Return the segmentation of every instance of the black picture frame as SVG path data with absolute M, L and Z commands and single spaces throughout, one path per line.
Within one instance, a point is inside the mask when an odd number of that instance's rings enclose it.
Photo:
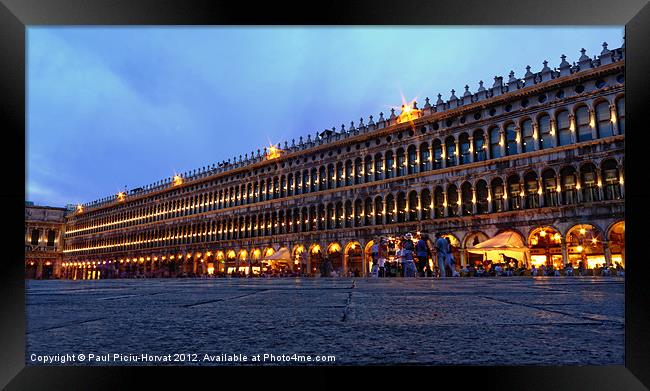
M 570 2 L 559 0 L 482 1 L 478 0 L 424 2 L 412 1 L 333 1 L 303 4 L 266 2 L 259 4 L 218 0 L 211 1 L 19 0 L 0 0 L 0 115 L 2 119 L 2 153 L 4 176 L 0 194 L 3 202 L 6 232 L 0 288 L 0 385 L 9 389 L 107 389 L 151 386 L 156 382 L 167 387 L 176 385 L 186 387 L 208 381 L 211 386 L 225 386 L 226 382 L 245 387 L 266 386 L 275 381 L 280 385 L 308 387 L 378 386 L 403 386 L 414 381 L 424 382 L 423 386 L 442 387 L 447 378 L 453 386 L 473 386 L 482 389 L 593 389 L 640 390 L 650 388 L 650 303 L 648 290 L 644 289 L 644 280 L 648 275 L 648 262 L 642 256 L 648 211 L 644 204 L 650 195 L 643 183 L 645 165 L 642 159 L 645 145 L 642 113 L 650 99 L 648 77 L 650 66 L 648 39 L 650 35 L 650 4 L 645 0 Z M 38 25 L 131 25 L 287 24 L 354 25 L 365 24 L 386 25 L 626 25 L 626 91 L 628 128 L 625 165 L 626 179 L 626 250 L 630 261 L 626 263 L 625 300 L 625 366 L 495 367 L 343 367 L 186 368 L 165 367 L 25 367 L 25 338 L 24 249 L 20 236 L 26 189 L 20 183 L 25 179 L 26 27 Z

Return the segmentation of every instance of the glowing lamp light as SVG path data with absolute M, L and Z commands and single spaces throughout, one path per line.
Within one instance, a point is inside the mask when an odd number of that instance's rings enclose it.
M 582 252 L 583 251 L 583 247 L 580 245 L 576 247 L 576 249 L 578 252 Z
M 581 227 L 579 231 L 581 235 L 585 235 L 586 231 L 586 229 L 582 228 Z
M 118 202 L 123 202 L 125 200 L 125 196 L 126 196 L 124 192 L 120 192 L 118 193 L 117 193 L 116 197 Z
M 541 232 L 539 234 L 540 237 L 545 237 L 546 235 L 546 234 L 545 230 L 541 230 Z

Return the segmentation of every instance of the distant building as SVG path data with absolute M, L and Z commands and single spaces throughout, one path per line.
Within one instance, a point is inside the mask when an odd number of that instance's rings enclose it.
M 33 202 L 26 202 L 25 215 L 25 255 L 26 277 L 39 279 L 44 278 L 56 278 L 60 277 L 63 243 L 63 235 L 65 224 L 65 217 L 66 209 L 53 207 L 35 206 Z

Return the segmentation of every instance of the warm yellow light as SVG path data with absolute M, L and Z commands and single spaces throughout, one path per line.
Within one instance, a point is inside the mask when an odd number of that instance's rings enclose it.
M 280 157 L 281 153 L 281 150 L 278 148 L 272 145 L 271 145 L 266 156 L 266 157 L 268 160 L 273 159 Z
M 580 245 L 576 247 L 576 249 L 578 252 L 582 252 L 583 251 L 583 247 Z
M 585 235 L 586 231 L 586 229 L 582 228 L 579 229 L 580 234 Z
M 175 186 L 179 185 L 183 183 L 183 179 L 178 175 L 174 175 L 173 180 L 173 185 Z
M 592 238 L 592 243 L 595 244 L 597 243 L 597 238 Z
M 540 237 L 545 237 L 546 235 L 546 234 L 545 230 L 541 230 L 539 234 Z
M 125 199 L 125 194 L 124 192 L 121 192 L 117 193 L 117 201 L 120 202 L 124 201 Z

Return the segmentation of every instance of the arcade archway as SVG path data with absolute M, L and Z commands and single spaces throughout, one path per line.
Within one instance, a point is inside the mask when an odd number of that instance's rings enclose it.
M 532 230 L 529 236 L 527 244 L 531 252 L 531 265 L 539 268 L 542 264 L 546 267 L 552 266 L 557 269 L 565 268 L 562 253 L 562 236 L 558 230 L 550 226 L 542 226 Z
M 345 252 L 345 263 L 347 267 L 347 271 L 357 278 L 363 275 L 363 256 L 361 244 L 358 242 L 351 242 L 346 245 Z
M 602 232 L 595 226 L 588 224 L 580 224 L 574 226 L 568 231 L 566 240 L 567 242 L 568 261 L 575 267 L 583 266 L 590 269 L 606 264 L 605 258 Z

